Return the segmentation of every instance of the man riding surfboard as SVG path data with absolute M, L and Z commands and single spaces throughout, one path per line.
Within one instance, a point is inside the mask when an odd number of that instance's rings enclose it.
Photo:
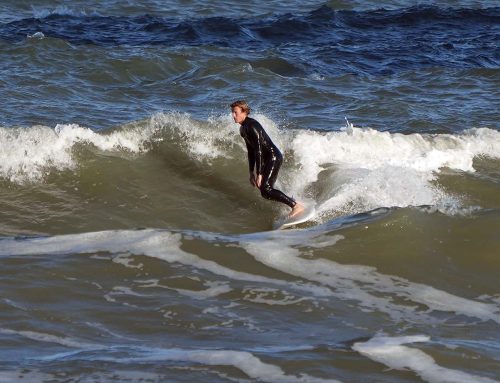
M 294 218 L 304 211 L 304 206 L 274 187 L 283 158 L 282 154 L 267 134 L 260 123 L 254 119 L 249 117 L 250 112 L 250 108 L 244 100 L 239 100 L 234 102 L 230 105 L 234 121 L 240 125 L 240 134 L 245 141 L 247 147 L 250 178 L 249 178 L 251 185 L 259 188 L 262 196 L 267 199 L 277 201 L 286 204 L 292 209 L 288 216 L 290 218 Z

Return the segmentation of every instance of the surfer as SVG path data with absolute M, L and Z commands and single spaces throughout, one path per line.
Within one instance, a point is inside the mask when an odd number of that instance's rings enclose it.
M 239 100 L 234 102 L 230 105 L 234 121 L 240 125 L 240 134 L 245 141 L 247 147 L 250 178 L 251 185 L 259 188 L 262 196 L 267 199 L 277 201 L 287 205 L 293 210 L 288 214 L 289 218 L 295 217 L 304 211 L 304 206 L 279 190 L 273 188 L 276 180 L 283 160 L 283 156 L 279 150 L 274 144 L 259 122 L 252 118 L 248 117 L 250 113 L 250 108 L 246 102 L 247 101 Z

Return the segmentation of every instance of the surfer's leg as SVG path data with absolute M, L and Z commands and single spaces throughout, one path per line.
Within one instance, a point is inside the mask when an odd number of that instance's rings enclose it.
M 288 205 L 292 210 L 288 216 L 289 218 L 293 218 L 303 212 L 305 208 L 302 204 L 289 197 L 280 191 L 274 188 L 274 184 L 276 181 L 278 173 L 282 163 L 282 156 L 275 156 L 265 164 L 261 187 L 261 194 L 264 198 L 284 203 Z
M 281 202 L 287 205 L 293 209 L 297 205 L 296 201 L 279 190 L 273 188 L 276 181 L 278 173 L 282 163 L 282 156 L 276 156 L 266 162 L 263 170 L 261 188 L 260 188 L 262 197 L 267 199 L 276 201 Z

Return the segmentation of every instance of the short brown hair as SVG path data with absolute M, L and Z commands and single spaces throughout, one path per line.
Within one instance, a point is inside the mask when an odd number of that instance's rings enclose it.
M 233 109 L 235 107 L 240 107 L 244 113 L 250 114 L 251 109 L 245 100 L 238 100 L 230 104 L 231 109 Z

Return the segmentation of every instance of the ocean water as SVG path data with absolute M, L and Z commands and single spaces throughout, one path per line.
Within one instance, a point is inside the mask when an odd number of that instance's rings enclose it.
M 0 382 L 489 382 L 500 382 L 500 8 L 495 1 L 273 1 L 244 4 L 233 0 L 203 1 L 99 1 L 7 0 L 0 3 L 0 273 Z M 288 211 L 282 206 L 264 199 L 248 183 L 246 149 L 227 105 L 242 97 L 250 103 L 253 117 L 259 120 L 286 157 L 277 184 L 284 192 L 315 205 L 317 214 L 312 221 L 284 231 L 272 227 Z

